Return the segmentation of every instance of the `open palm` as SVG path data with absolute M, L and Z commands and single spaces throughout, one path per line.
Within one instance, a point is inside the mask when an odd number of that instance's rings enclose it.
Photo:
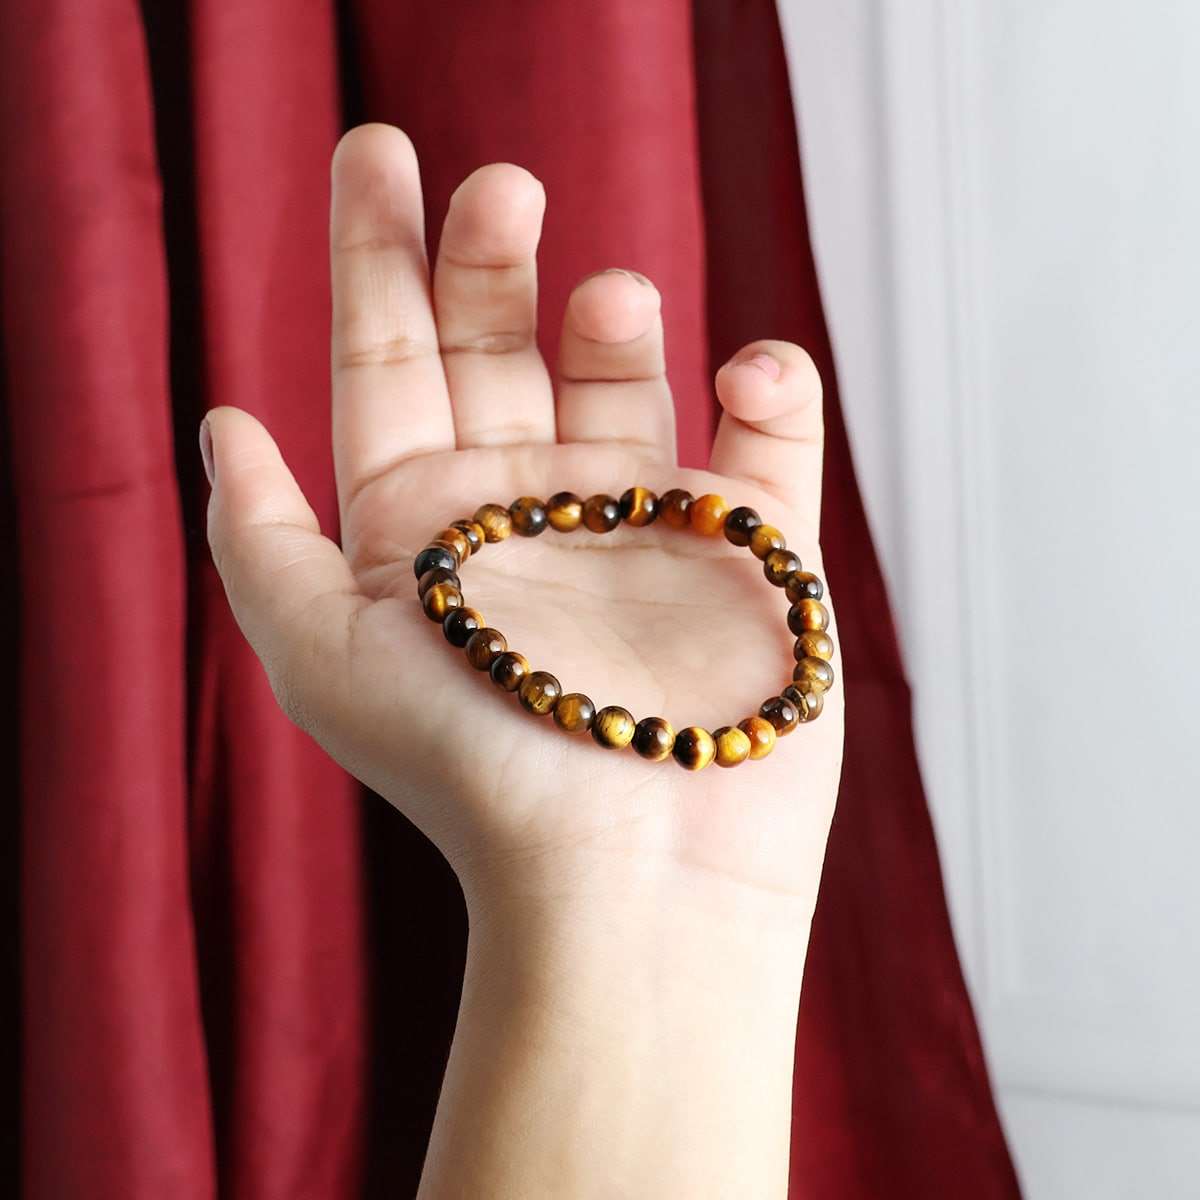
M 584 874 L 675 868 L 788 894 L 816 876 L 841 769 L 841 685 L 830 693 L 820 720 L 801 726 L 761 760 L 695 774 L 561 732 L 549 717 L 533 717 L 467 662 L 423 613 L 414 592 L 413 557 L 434 534 L 483 504 L 564 491 L 619 494 L 628 486 L 720 493 L 782 529 L 807 568 L 822 574 L 818 536 L 822 430 L 819 380 L 805 352 L 785 342 L 755 342 L 716 375 L 724 412 L 708 473 L 676 466 L 673 406 L 664 372 L 658 293 L 632 272 L 606 272 L 584 279 L 567 302 L 555 385 L 535 345 L 536 250 L 544 204 L 541 186 L 525 170 L 500 163 L 475 171 L 451 199 L 432 281 L 426 263 L 418 165 L 410 143 L 397 129 L 366 125 L 343 138 L 333 168 L 333 427 L 344 546 L 326 539 L 265 429 L 244 412 L 217 408 L 205 422 L 214 477 L 209 536 L 235 615 L 261 658 L 284 709 L 349 770 L 393 802 L 432 838 L 464 879 L 553 877 L 556 886 L 585 886 Z M 464 594 L 532 663 L 594 701 L 709 729 L 736 724 L 789 682 L 792 659 L 785 600 L 748 550 L 659 523 L 643 528 L 509 538 L 470 557 L 461 569 Z

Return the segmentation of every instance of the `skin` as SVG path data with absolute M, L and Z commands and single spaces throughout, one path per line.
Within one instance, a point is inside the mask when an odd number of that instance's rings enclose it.
M 209 539 L 236 618 L 263 663 L 283 710 L 347 768 L 416 823 L 446 856 L 465 889 L 471 928 L 462 1008 L 422 1183 L 421 1196 L 785 1196 L 792 1056 L 801 971 L 842 758 L 842 670 L 820 720 L 786 737 L 761 761 L 695 773 L 601 748 L 528 713 L 467 664 L 419 609 L 411 560 L 433 534 L 487 501 L 643 487 L 720 493 L 783 529 L 807 568 L 824 575 L 818 541 L 822 430 L 820 380 L 806 352 L 786 342 L 753 342 L 715 375 L 723 413 L 708 473 L 676 467 L 673 405 L 664 372 L 659 293 L 639 276 L 615 270 L 584 278 L 567 302 L 555 371 L 543 362 L 535 343 L 536 250 L 546 196 L 523 168 L 495 163 L 471 173 L 451 199 L 433 272 L 427 266 L 417 157 L 402 131 L 372 124 L 345 135 L 332 160 L 332 422 L 343 544 L 326 539 L 266 429 L 239 409 L 212 410 L 200 438 L 212 480 Z M 792 661 L 785 600 L 747 549 L 659 524 L 602 535 L 546 533 L 487 546 L 461 568 L 466 598 L 532 662 L 595 701 L 710 729 L 737 722 L 789 682 Z

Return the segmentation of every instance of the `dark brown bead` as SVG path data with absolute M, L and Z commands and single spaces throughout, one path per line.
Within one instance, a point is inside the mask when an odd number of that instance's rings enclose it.
M 561 697 L 555 706 L 553 715 L 556 724 L 567 733 L 582 732 L 590 728 L 596 715 L 594 704 L 586 695 L 578 693 L 570 693 Z
M 494 659 L 507 650 L 507 641 L 503 634 L 491 627 L 484 627 L 471 634 L 465 646 L 466 657 L 471 666 L 479 670 L 488 670 Z
M 738 723 L 738 727 L 750 740 L 749 758 L 754 759 L 761 759 L 770 753 L 776 743 L 777 735 L 774 727 L 766 718 L 759 716 L 752 716 Z
M 485 626 L 484 617 L 476 610 L 469 607 L 460 607 L 449 613 L 443 621 L 443 631 L 446 638 L 453 646 L 463 648 L 473 633 Z
M 582 520 L 583 502 L 579 496 L 571 492 L 559 492 L 552 496 L 546 503 L 547 518 L 550 525 L 558 532 L 571 532 L 578 528 Z
M 636 727 L 631 712 L 619 706 L 607 706 L 596 712 L 590 728 L 593 739 L 600 745 L 606 748 L 620 749 L 628 745 L 632 739 Z
M 493 682 L 507 692 L 517 691 L 523 681 L 530 673 L 530 663 L 520 652 L 506 651 L 494 657 L 489 669 Z
M 780 587 L 785 585 L 787 577 L 795 571 L 800 569 L 800 560 L 794 553 L 784 548 L 771 550 L 764 560 L 764 575 L 770 583 Z
M 824 593 L 823 584 L 819 577 L 808 571 L 800 570 L 793 573 L 787 580 L 785 584 L 785 594 L 792 603 L 798 603 L 806 599 L 821 600 Z
M 533 537 L 543 532 L 547 525 L 547 515 L 545 506 L 541 500 L 534 497 L 524 496 L 514 501 L 509 510 L 514 532 L 525 537 Z
M 714 730 L 713 737 L 715 745 L 715 763 L 721 767 L 732 767 L 746 760 L 750 755 L 752 744 L 749 736 L 743 729 L 727 726 Z
M 697 498 L 690 507 L 689 514 L 691 528 L 703 535 L 712 536 L 722 531 L 730 507 L 724 497 L 718 494 L 708 493 Z
M 655 493 L 642 487 L 631 487 L 624 492 L 619 501 L 620 514 L 629 525 L 636 527 L 646 526 L 654 521 L 658 514 L 658 499 Z
M 435 567 L 421 575 L 418 582 L 418 594 L 422 599 L 426 592 L 435 584 L 444 582 L 449 583 L 456 587 L 461 587 L 460 579 L 455 570 L 444 567 Z
M 681 729 L 675 737 L 672 753 L 676 761 L 687 770 L 698 771 L 710 764 L 715 758 L 716 748 L 713 736 L 706 730 L 694 726 Z
M 493 543 L 502 541 L 509 537 L 512 532 L 512 521 L 507 509 L 499 505 L 489 503 L 481 506 L 474 514 L 474 521 L 480 525 L 484 532 L 486 542 Z
M 462 530 L 449 526 L 438 534 L 433 544 L 445 543 L 452 546 L 457 554 L 460 563 L 464 561 L 470 556 L 472 549 L 470 540 Z
M 798 635 L 806 630 L 825 631 L 829 623 L 829 612 L 821 602 L 807 598 L 794 605 L 788 615 L 789 628 Z
M 659 762 L 671 755 L 675 735 L 673 728 L 664 718 L 650 717 L 637 722 L 631 743 L 635 751 L 642 757 L 650 761 Z
M 810 688 L 806 683 L 793 683 L 783 689 L 782 696 L 797 708 L 800 723 L 805 723 L 815 719 L 819 716 L 823 708 L 823 693 Z
M 418 580 L 427 572 L 435 568 L 441 567 L 453 572 L 457 571 L 459 564 L 458 556 L 453 548 L 443 545 L 430 545 L 418 553 L 414 561 L 414 574 Z
M 617 500 L 610 495 L 601 494 L 590 497 L 584 504 L 582 515 L 583 524 L 592 532 L 601 533 L 609 532 L 616 528 L 620 521 L 620 508 Z
M 804 657 L 798 661 L 793 673 L 793 679 L 803 690 L 828 691 L 834 684 L 834 672 L 830 663 L 819 657 Z
M 776 528 L 766 524 L 758 525 L 751 533 L 748 545 L 754 555 L 763 561 L 773 550 L 786 548 L 786 541 L 782 533 Z
M 778 736 L 783 736 L 791 732 L 799 722 L 799 714 L 795 705 L 780 695 L 769 699 L 762 704 L 758 714 L 769 721 L 774 728 Z
M 442 623 L 452 610 L 463 607 L 465 603 L 461 591 L 452 584 L 444 582 L 433 585 L 428 589 L 422 598 L 422 603 L 425 613 L 430 619 Z
M 694 501 L 694 496 L 688 491 L 684 489 L 671 489 L 661 496 L 659 502 L 659 512 L 662 519 L 670 526 L 680 529 L 687 528 L 690 524 L 690 509 Z
M 538 670 L 533 672 L 520 681 L 518 697 L 521 704 L 528 712 L 540 716 L 548 715 L 553 711 L 562 694 L 561 686 L 557 678 L 548 672 Z
M 762 519 L 756 511 L 746 506 L 740 506 L 732 510 L 725 519 L 724 531 L 726 539 L 731 543 L 737 546 L 744 547 L 749 545 L 750 536 L 754 529 L 762 525 Z
M 832 640 L 826 632 L 818 630 L 806 630 L 798 636 L 793 649 L 794 657 L 798 661 L 806 657 L 813 657 L 831 661 L 834 653 L 834 645 Z
M 471 520 L 460 520 L 452 523 L 451 528 L 459 530 L 466 536 L 470 544 L 471 552 L 474 553 L 481 549 L 485 541 L 485 536 L 483 528 L 478 522 Z

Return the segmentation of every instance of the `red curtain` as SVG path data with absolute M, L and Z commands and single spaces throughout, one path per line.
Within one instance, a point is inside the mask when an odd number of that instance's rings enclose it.
M 934 844 L 914 757 L 906 684 L 851 465 L 807 236 L 788 86 L 774 8 L 767 0 L 464 3 L 192 0 L 189 7 L 123 0 L 9 0 L 0 52 L 0 292 L 4 318 L 5 486 L 0 521 L 20 576 L 0 593 L 8 615 L 0 656 L 19 714 L 9 831 L 20 838 L 20 874 L 6 895 L 19 915 L 19 950 L 9 956 L 20 1013 L 20 1146 L 24 1194 L 40 1198 L 338 1197 L 412 1194 L 454 1018 L 466 927 L 460 893 L 438 857 L 402 817 L 343 775 L 277 713 L 261 672 L 232 624 L 206 553 L 195 427 L 206 406 L 228 402 L 255 411 L 272 429 L 327 528 L 335 523 L 327 423 L 327 161 L 339 129 L 366 118 L 408 129 L 422 155 L 432 227 L 457 181 L 481 161 L 512 159 L 541 176 L 551 199 L 541 264 L 547 353 L 571 282 L 605 264 L 635 266 L 661 286 L 684 458 L 702 461 L 712 432 L 711 368 L 753 336 L 787 337 L 811 349 L 827 382 L 829 420 L 824 533 L 852 693 L 845 775 L 814 932 L 798 1034 L 792 1196 L 806 1200 L 1017 1196 L 945 910 Z

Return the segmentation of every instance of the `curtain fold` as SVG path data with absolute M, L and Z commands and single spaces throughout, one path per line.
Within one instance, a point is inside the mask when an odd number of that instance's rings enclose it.
M 413 1193 L 454 1021 L 466 931 L 461 895 L 445 865 L 402 816 L 361 790 L 284 720 L 229 614 L 206 551 L 195 428 L 205 407 L 231 402 L 258 414 L 274 432 L 327 530 L 337 527 L 328 431 L 327 158 L 346 120 L 387 120 L 407 129 L 421 154 L 432 239 L 451 190 L 479 163 L 509 158 L 539 174 L 550 196 L 541 262 L 541 347 L 553 359 L 561 306 L 577 277 L 606 265 L 632 266 L 660 285 L 683 461 L 704 461 L 714 426 L 711 370 L 740 344 L 760 335 L 794 339 L 811 350 L 827 383 L 826 559 L 844 636 L 849 713 L 846 770 L 813 935 L 798 1037 L 791 1196 L 800 1200 L 1017 1196 L 954 948 L 913 747 L 908 696 L 882 582 L 856 488 L 808 239 L 787 74 L 770 0 L 619 0 L 596 6 L 545 0 L 454 6 L 427 0 L 193 1 L 185 7 L 117 0 L 13 0 L 10 36 L 0 43 L 0 265 L 8 448 L 19 566 L 21 756 L 19 765 L 24 1195 L 31 1197 L 380 1197 Z

